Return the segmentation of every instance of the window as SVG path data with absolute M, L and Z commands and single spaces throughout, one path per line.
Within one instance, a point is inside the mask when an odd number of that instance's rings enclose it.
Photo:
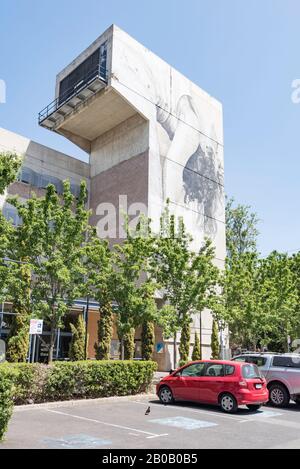
M 197 364 L 193 364 L 185 368 L 181 371 L 181 376 L 184 377 L 199 377 L 203 376 L 204 367 L 205 367 L 204 363 L 195 363 Z
M 247 363 L 252 363 L 258 366 L 258 367 L 262 367 L 266 364 L 267 360 L 267 358 L 263 357 L 250 357 L 247 359 Z
M 222 364 L 209 364 L 206 369 L 205 374 L 205 376 L 212 377 L 223 377 L 224 375 L 224 368 Z
M 107 53 L 106 42 L 92 54 L 77 67 L 67 76 L 60 82 L 59 99 L 60 104 L 65 101 L 72 96 L 74 92 L 86 85 L 86 83 L 98 74 L 101 67 L 101 77 L 106 76 L 106 59 Z M 105 73 L 102 71 L 105 70 Z
M 235 371 L 235 367 L 231 365 L 225 365 L 225 376 L 229 376 L 234 375 Z
M 261 376 L 260 374 L 257 366 L 253 364 L 247 364 L 243 366 L 242 367 L 242 376 L 246 379 L 250 379 L 261 378 Z
M 34 171 L 29 168 L 25 167 L 22 167 L 20 174 L 18 179 L 22 182 L 26 184 L 34 185 L 35 173 Z
M 298 356 L 295 355 L 294 357 L 288 356 L 290 357 L 282 356 L 275 356 L 273 359 L 273 365 L 274 367 L 278 367 L 293 368 L 300 369 L 300 355 Z
M 3 214 L 5 218 L 9 221 L 15 226 L 21 225 L 22 221 L 21 217 L 19 217 L 17 210 L 15 207 L 8 203 L 5 203 L 3 209 Z

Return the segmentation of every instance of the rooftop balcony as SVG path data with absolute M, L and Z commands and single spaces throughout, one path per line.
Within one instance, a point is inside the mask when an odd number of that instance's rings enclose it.
M 107 70 L 98 65 L 87 72 L 76 85 L 70 88 L 62 94 L 61 94 L 53 101 L 41 111 L 39 112 L 38 119 L 40 125 L 50 130 L 56 130 L 69 115 L 75 111 L 78 107 L 84 103 L 98 92 L 106 87 L 108 82 L 108 75 Z

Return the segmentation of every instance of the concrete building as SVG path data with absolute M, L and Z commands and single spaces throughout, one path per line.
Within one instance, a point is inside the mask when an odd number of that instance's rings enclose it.
M 63 176 L 70 177 L 76 185 L 82 177 L 88 181 L 90 207 L 93 211 L 92 222 L 97 228 L 99 236 L 109 238 L 112 243 L 124 238 L 122 223 L 123 210 L 134 224 L 143 211 L 152 219 L 154 229 L 158 229 L 160 216 L 168 198 L 172 212 L 183 217 L 188 230 L 194 238 L 193 249 L 198 249 L 206 237 L 212 238 L 216 251 L 215 264 L 223 269 L 225 256 L 225 227 L 222 107 L 220 103 L 119 28 L 113 25 L 57 75 L 54 101 L 39 113 L 39 125 L 64 136 L 89 154 L 89 165 L 28 141 L 26 164 L 31 171 L 43 171 L 52 177 Z M 198 316 L 194 319 L 193 332 L 202 330 L 203 357 L 210 358 L 210 340 L 212 320 L 209 311 L 202 313 L 202 325 Z M 157 331 L 157 346 L 155 354 L 161 369 L 168 369 L 172 366 L 173 344 L 163 340 L 161 331 Z M 22 190 L 16 182 L 9 190 L 15 193 Z M 0 148 L 5 135 L 2 130 L 0 134 Z M 11 144 L 6 140 L 6 148 L 12 148 Z

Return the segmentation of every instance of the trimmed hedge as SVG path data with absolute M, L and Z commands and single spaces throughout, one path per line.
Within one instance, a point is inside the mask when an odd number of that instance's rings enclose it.
M 2 441 L 7 430 L 8 424 L 12 414 L 13 408 L 13 386 L 11 381 L 4 376 L 0 375 L 0 441 Z
M 47 402 L 61 400 L 97 398 L 103 397 L 133 395 L 147 390 L 153 378 L 153 374 L 157 367 L 157 363 L 150 361 L 82 361 L 78 362 L 55 362 L 50 366 L 38 364 L 10 364 L 6 363 L 0 365 L 0 376 L 10 381 L 14 387 L 13 397 L 15 404 L 23 404 Z

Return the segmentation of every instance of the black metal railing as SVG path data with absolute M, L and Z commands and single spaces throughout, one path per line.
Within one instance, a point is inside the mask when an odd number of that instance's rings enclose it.
M 84 89 L 94 81 L 98 79 L 102 80 L 106 85 L 108 80 L 108 75 L 107 70 L 102 67 L 97 66 L 86 74 L 79 83 L 67 90 L 62 94 L 61 94 L 47 106 L 39 112 L 38 118 L 39 120 L 39 124 L 46 119 L 53 113 L 59 109 L 71 99 L 76 96 Z

